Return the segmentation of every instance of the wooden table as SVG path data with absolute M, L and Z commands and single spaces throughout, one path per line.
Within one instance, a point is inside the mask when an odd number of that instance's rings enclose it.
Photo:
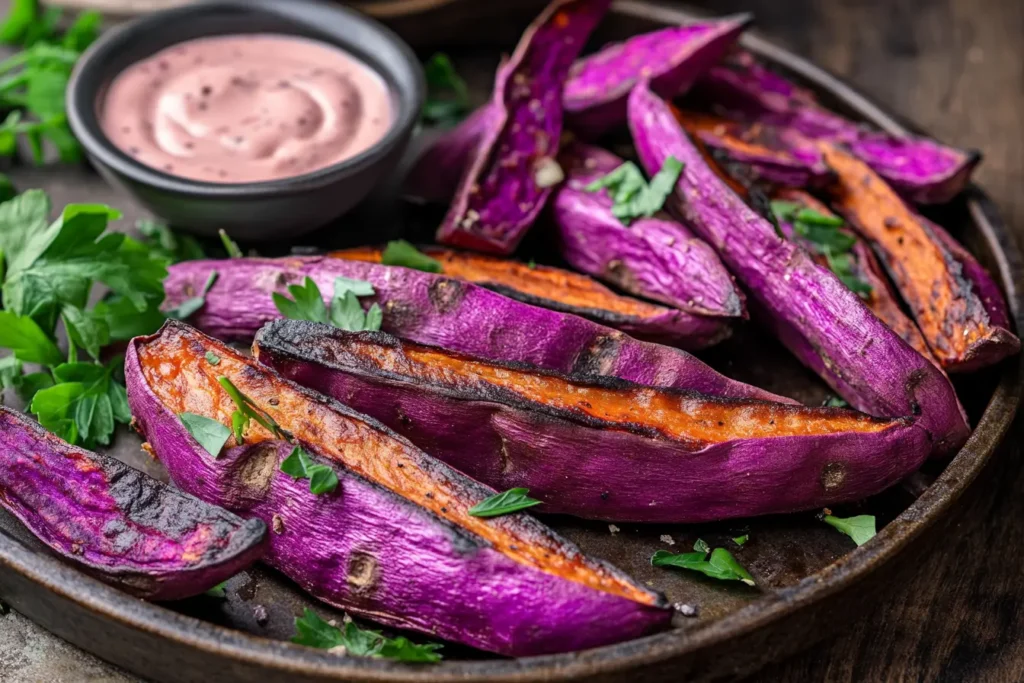
M 1020 239 L 1024 230 L 1024 21 L 1024 1 L 1011 0 L 700 0 L 694 3 L 716 13 L 747 10 L 755 12 L 760 30 L 853 83 L 883 104 L 951 143 L 980 148 L 986 156 L 977 178 L 1001 207 Z M 961 501 L 956 515 L 943 527 L 934 530 L 940 541 L 919 558 L 918 575 L 898 588 L 891 602 L 877 605 L 871 616 L 850 624 L 841 638 L 763 671 L 755 680 L 784 682 L 807 681 L 1024 681 L 1024 472 L 1020 460 L 1020 421 L 1000 454 Z M 54 638 L 15 613 L 0 619 L 0 679 L 8 683 L 35 683 L 39 681 L 102 681 L 112 683 L 133 680 Z M 85 188 L 69 186 L 54 192 L 56 202 L 97 200 L 81 194 Z M 39 171 L 18 176 L 29 184 Z

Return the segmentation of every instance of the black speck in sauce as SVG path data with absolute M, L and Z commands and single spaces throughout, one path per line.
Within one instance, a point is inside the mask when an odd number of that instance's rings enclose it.
M 204 111 L 208 109 L 208 105 L 204 102 L 200 102 L 197 106 L 197 107 L 200 111 Z
M 202 86 L 201 91 L 200 91 L 203 96 L 208 96 L 213 93 L 212 92 L 212 87 L 208 85 L 204 85 L 206 86 Z

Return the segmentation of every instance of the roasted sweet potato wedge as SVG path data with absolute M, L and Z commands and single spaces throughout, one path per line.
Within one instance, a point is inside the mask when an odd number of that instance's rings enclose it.
M 808 138 L 848 145 L 855 155 L 868 164 L 903 196 L 917 203 L 940 203 L 948 201 L 965 187 L 981 157 L 977 152 L 950 148 L 927 139 L 908 136 L 895 136 L 870 130 L 822 107 L 812 93 L 798 86 L 761 64 L 748 52 L 736 48 L 722 63 L 711 68 L 703 75 L 693 93 L 693 100 L 713 107 L 731 117 L 794 129 Z
M 550 213 L 561 255 L 573 268 L 610 283 L 625 291 L 698 315 L 725 317 L 746 317 L 745 300 L 733 279 L 712 249 L 684 226 L 664 215 L 636 219 L 627 227 L 612 212 L 614 201 L 605 190 L 589 191 L 590 184 L 620 167 L 625 160 L 601 148 L 574 142 L 562 149 L 559 160 L 568 178 L 554 196 Z
M 810 509 L 875 494 L 916 470 L 931 450 L 929 436 L 910 419 L 876 419 L 851 410 L 790 406 L 767 402 L 718 399 L 689 392 L 609 381 L 575 379 L 525 366 L 506 365 L 395 339 L 382 333 L 351 333 L 305 321 L 276 321 L 261 329 L 253 349 L 257 358 L 285 376 L 372 415 L 450 465 L 497 488 L 524 487 L 545 503 L 536 510 L 611 521 L 648 522 L 697 522 Z
M 732 122 L 727 119 L 691 111 L 675 110 L 676 118 L 691 137 L 720 152 L 728 159 L 748 166 L 751 172 L 748 178 L 756 182 L 764 182 L 788 188 L 809 188 L 825 186 L 832 181 L 832 173 L 811 141 L 788 129 L 755 123 L 751 124 Z
M 174 489 L 110 457 L 69 445 L 25 416 L 0 405 L 0 504 L 57 555 L 98 579 L 140 598 L 157 601 L 175 600 L 202 594 L 257 561 L 266 549 L 266 528 L 260 520 L 247 520 Z
M 950 372 L 965 372 L 990 365 L 1020 351 L 1020 340 L 1005 326 L 1006 318 L 993 320 L 972 281 L 964 274 L 964 265 L 959 259 L 965 250 L 952 251 L 942 237 L 934 232 L 932 225 L 913 212 L 886 183 L 867 164 L 835 145 L 818 143 L 827 162 L 836 171 L 838 179 L 832 190 L 833 205 L 874 247 L 914 316 L 929 346 L 943 367 Z M 993 283 L 984 289 L 990 301 L 997 290 Z
M 833 273 L 817 265 L 803 249 L 777 234 L 775 227 L 751 208 L 712 172 L 678 123 L 668 105 L 641 83 L 630 95 L 630 126 L 639 157 L 649 173 L 659 169 L 670 155 L 686 164 L 668 205 L 683 221 L 709 243 L 767 314 L 767 319 L 785 345 L 855 407 L 871 415 L 887 417 L 914 415 L 933 438 L 936 455 L 952 452 L 964 443 L 970 431 L 966 418 L 948 378 L 882 322 Z
M 513 251 L 536 219 L 554 188 L 563 178 L 556 160 L 563 124 L 563 85 L 572 64 L 582 49 L 590 33 L 607 11 L 611 0 L 553 0 L 524 32 L 512 56 L 499 69 L 490 106 L 492 112 L 485 116 L 479 143 L 473 148 L 449 210 L 437 232 L 437 241 L 444 244 L 506 255 Z
M 440 248 L 425 248 L 424 252 L 441 263 L 443 275 L 474 283 L 522 302 L 583 317 L 639 338 L 692 350 L 707 348 L 728 336 L 731 330 L 727 322 L 707 316 L 696 315 L 615 293 L 586 276 L 559 268 L 540 265 L 530 265 L 511 260 Z M 359 247 L 329 254 L 336 258 L 380 263 L 383 251 L 380 247 Z
M 496 493 L 431 457 L 383 425 L 320 394 L 303 389 L 222 344 L 182 324 L 170 322 L 156 335 L 131 341 L 126 363 L 129 399 L 141 431 L 178 486 L 203 499 L 265 522 L 272 530 L 266 561 L 322 601 L 385 624 L 417 630 L 512 657 L 569 651 L 631 639 L 668 626 L 671 612 L 665 599 L 603 562 L 584 556 L 577 548 L 525 513 L 485 519 L 467 514 L 470 508 Z M 219 381 L 227 377 L 254 409 L 273 421 L 274 433 L 254 422 L 241 439 L 213 457 L 186 430 L 177 416 L 186 411 L 229 425 L 237 406 Z M 339 482 L 336 488 L 315 495 L 306 479 L 295 479 L 281 470 L 282 463 L 299 446 L 313 464 L 331 468 Z
M 286 292 L 286 285 L 301 283 L 307 276 L 316 282 L 325 299 L 329 298 L 337 276 L 369 282 L 376 293 L 363 299 L 365 307 L 377 302 L 383 310 L 382 330 L 403 338 L 505 361 L 529 363 L 561 372 L 616 376 L 641 383 L 685 388 L 712 395 L 756 398 L 792 402 L 760 389 L 724 377 L 685 351 L 638 340 L 583 318 L 519 302 L 468 282 L 412 269 L 325 257 L 297 257 L 276 259 L 245 258 L 225 260 L 190 261 L 171 266 L 165 285 L 167 307 L 173 307 L 200 292 L 214 271 L 219 275 L 205 297 L 205 304 L 190 320 L 202 330 L 221 338 L 250 341 L 264 323 L 282 317 L 272 299 L 272 292 Z

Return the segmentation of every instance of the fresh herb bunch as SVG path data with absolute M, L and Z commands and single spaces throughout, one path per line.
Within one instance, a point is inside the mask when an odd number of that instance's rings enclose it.
M 790 223 L 795 233 L 812 244 L 817 252 L 824 256 L 831 271 L 852 291 L 865 298 L 872 294 L 873 288 L 856 274 L 851 251 L 858 239 L 843 228 L 845 224 L 841 218 L 824 214 L 794 202 L 782 201 L 772 201 L 769 206 L 777 221 Z
M 0 62 L 0 108 L 6 112 L 6 117 L 0 125 L 0 156 L 11 157 L 17 152 L 17 138 L 22 135 L 28 141 L 34 163 L 41 164 L 44 159 L 44 140 L 53 144 L 62 162 L 76 162 L 82 160 L 82 150 L 67 124 L 65 112 L 65 93 L 72 69 L 82 53 L 98 36 L 103 17 L 95 11 L 82 12 L 63 33 L 57 28 L 63 16 L 60 9 L 41 9 L 38 0 L 14 0 L 0 30 L 0 43 L 23 47 L 21 51 Z
M 0 274 L 3 309 L 0 313 L 0 347 L 13 351 L 0 362 L 0 378 L 5 389 L 12 389 L 24 400 L 43 426 L 68 441 L 90 447 L 109 444 L 116 423 L 126 423 L 130 420 L 120 360 L 102 362 L 100 350 L 112 342 L 155 331 L 165 319 L 158 309 L 164 298 L 163 281 L 167 274 L 167 259 L 127 235 L 107 230 L 108 223 L 121 215 L 109 206 L 96 204 L 68 204 L 56 221 L 50 222 L 51 201 L 43 191 L 29 190 L 0 205 Z M 97 283 L 109 289 L 113 297 L 90 306 L 90 294 Z M 25 363 L 42 365 L 40 370 L 25 372 Z M 57 339 L 67 338 L 67 353 L 62 351 Z

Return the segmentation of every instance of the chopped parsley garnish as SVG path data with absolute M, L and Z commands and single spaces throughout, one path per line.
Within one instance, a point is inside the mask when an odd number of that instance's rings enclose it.
M 588 184 L 584 189 L 589 192 L 598 192 L 605 189 L 613 200 L 612 213 L 627 227 L 633 219 L 651 217 L 662 209 L 667 198 L 675 186 L 684 168 L 683 163 L 670 155 L 649 184 L 637 166 L 632 162 L 626 162 L 606 175 Z
M 451 125 L 461 120 L 469 110 L 469 91 L 465 82 L 457 73 L 449 57 L 443 53 L 434 53 L 424 65 L 427 87 L 427 96 L 422 111 L 422 118 L 429 123 L 443 125 Z
M 332 492 L 337 488 L 339 481 L 333 468 L 320 464 L 315 464 L 307 453 L 300 446 L 295 446 L 289 456 L 283 460 L 280 466 L 281 471 L 296 479 L 304 478 L 310 480 L 310 491 L 315 495 Z
M 382 254 L 381 261 L 382 265 L 399 266 L 434 273 L 442 273 L 442 266 L 440 262 L 418 250 L 415 246 L 405 240 L 389 241 Z
M 273 293 L 273 300 L 280 313 L 286 318 L 330 324 L 340 329 L 350 331 L 379 330 L 382 323 L 382 310 L 376 302 L 365 312 L 358 300 L 358 296 L 367 296 L 375 293 L 371 283 L 342 277 L 335 278 L 334 293 L 329 309 L 324 302 L 319 288 L 311 278 L 307 277 L 302 285 L 289 285 L 288 292 L 294 298 L 290 299 L 279 293 Z
M 832 526 L 841 532 L 847 535 L 855 542 L 857 546 L 861 546 L 876 535 L 876 520 L 874 516 L 868 515 L 861 515 L 848 518 L 839 518 L 829 514 L 825 514 L 821 519 L 826 523 Z
M 830 396 L 821 404 L 825 407 L 833 407 L 844 408 L 849 407 L 849 403 L 843 399 L 837 396 Z
M 848 232 L 841 229 L 845 224 L 841 218 L 824 214 L 794 202 L 777 200 L 770 203 L 771 210 L 777 221 L 791 223 L 795 234 L 803 238 L 812 245 L 814 249 L 824 257 L 829 268 L 849 289 L 862 297 L 868 297 L 874 289 L 857 275 L 850 252 L 858 239 Z
M 694 546 L 694 552 L 676 554 L 663 550 L 658 550 L 652 557 L 651 561 L 652 565 L 662 567 L 675 567 L 699 572 L 716 579 L 723 580 L 736 580 L 750 586 L 756 585 L 753 578 L 749 573 L 732 555 L 729 551 L 723 548 L 710 549 L 707 543 L 699 539 Z
M 168 318 L 180 320 L 186 320 L 205 306 L 205 296 L 216 282 L 219 275 L 218 271 L 211 271 L 199 295 L 191 298 L 187 299 L 177 306 L 166 311 L 165 314 Z
M 472 507 L 468 512 L 471 516 L 482 517 L 494 517 L 512 513 L 538 505 L 542 502 L 528 497 L 528 488 L 514 488 L 490 497 Z
M 321 649 L 334 650 L 350 656 L 392 659 L 407 662 L 433 663 L 441 660 L 442 656 L 438 651 L 444 646 L 435 643 L 415 644 L 404 637 L 388 638 L 379 632 L 361 628 L 348 619 L 341 629 L 324 620 L 307 607 L 302 616 L 295 619 L 296 634 L 291 641 L 297 644 Z
M 220 453 L 232 432 L 229 428 L 217 421 L 199 414 L 188 412 L 183 412 L 178 416 L 181 422 L 192 436 L 214 459 L 218 458 Z
M 207 351 L 204 356 L 208 363 L 215 366 L 219 364 L 222 359 L 217 355 L 211 351 Z

